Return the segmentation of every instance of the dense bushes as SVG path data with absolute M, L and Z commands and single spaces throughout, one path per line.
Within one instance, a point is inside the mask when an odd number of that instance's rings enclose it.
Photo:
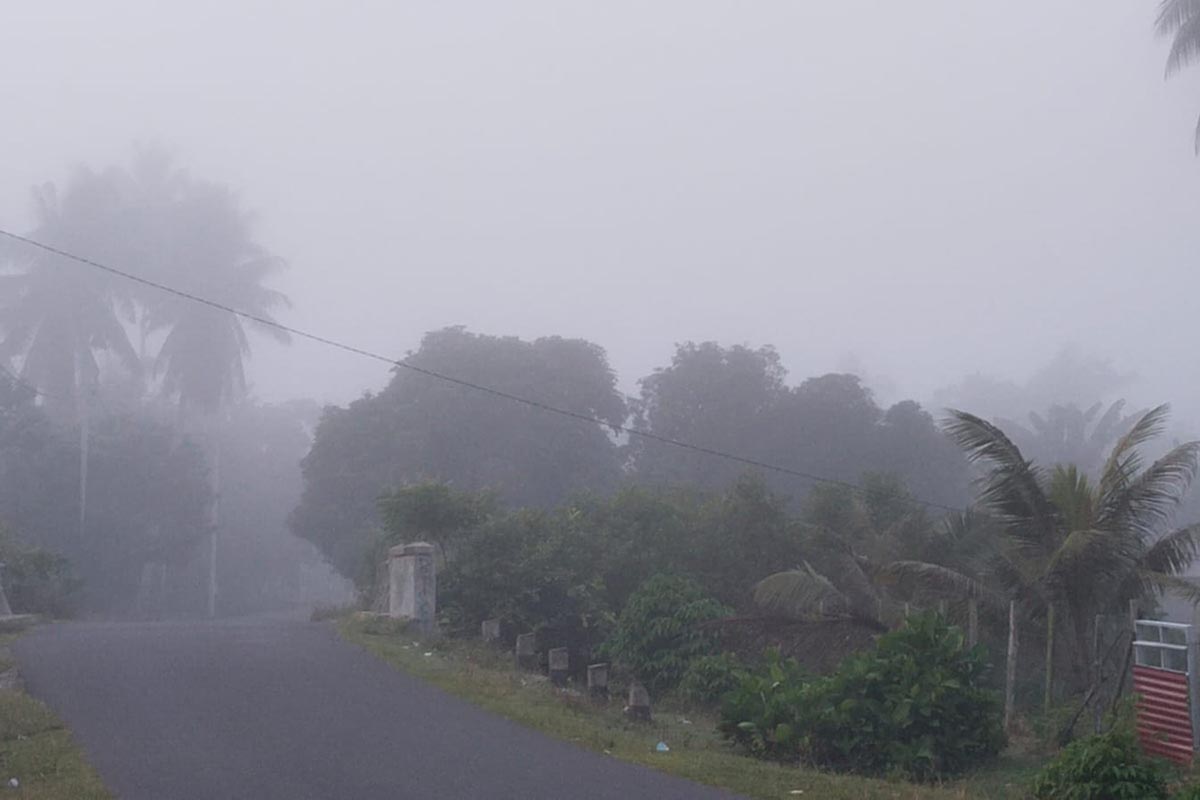
M 691 662 L 683 674 L 678 687 L 679 694 L 686 700 L 703 705 L 710 705 L 716 703 L 740 685 L 741 677 L 744 667 L 736 655 L 729 653 L 722 653 L 718 655 L 707 655 L 698 657 Z
M 1031 793 L 1036 800 L 1164 800 L 1168 796 L 1165 778 L 1157 765 L 1143 756 L 1131 731 L 1118 728 L 1107 733 L 1078 740 L 1067 746 L 1055 759 L 1045 766 L 1035 779 Z
M 613 616 L 603 596 L 602 586 L 594 572 L 594 556 L 558 515 L 532 510 L 500 514 L 462 535 L 439 580 L 444 620 L 451 630 L 478 632 L 479 620 L 497 617 L 513 630 L 538 632 L 546 646 L 567 646 L 582 652 L 603 640 L 610 628 Z
M 81 582 L 75 577 L 69 561 L 64 557 L 46 550 L 20 544 L 4 529 L 0 526 L 0 561 L 3 565 L 3 584 L 12 612 L 44 614 L 54 617 L 65 617 L 71 614 Z
M 700 627 L 702 623 L 728 615 L 728 609 L 704 594 L 703 590 L 691 580 L 670 575 L 655 575 L 634 592 L 619 617 L 613 634 L 604 648 L 612 658 L 631 670 L 653 694 L 674 688 L 697 657 L 712 654 L 716 636 Z
M 870 774 L 900 773 L 919 780 L 957 773 L 997 755 L 1004 743 L 997 700 L 980 686 L 986 667 L 980 648 L 964 649 L 962 633 L 933 614 L 913 616 L 905 627 L 880 637 L 875 650 L 847 658 L 834 674 L 805 682 L 794 662 L 771 659 L 764 674 L 750 675 L 727 700 L 722 715 L 722 732 L 761 755 L 781 759 L 801 759 L 828 768 Z

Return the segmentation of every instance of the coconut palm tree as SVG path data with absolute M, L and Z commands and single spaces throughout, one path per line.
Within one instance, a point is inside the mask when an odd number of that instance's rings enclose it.
M 168 229 L 157 238 L 161 249 L 151 255 L 153 267 L 166 282 L 183 291 L 267 320 L 275 308 L 287 305 L 287 296 L 264 285 L 266 278 L 284 264 L 253 241 L 250 218 L 240 209 L 233 193 L 223 186 L 191 181 L 176 175 L 157 184 L 159 191 L 145 193 L 168 207 L 155 215 Z M 210 550 L 208 613 L 215 616 L 216 592 L 216 553 L 219 519 L 220 455 L 216 428 L 225 409 L 245 392 L 244 360 L 251 350 L 247 331 L 240 316 L 186 298 L 161 293 L 146 297 L 146 310 L 142 322 L 145 330 L 166 332 L 154 364 L 156 372 L 162 376 L 164 393 L 178 401 L 180 429 L 202 427 L 202 435 L 208 442 L 215 494 Z M 280 341 L 289 341 L 286 332 L 264 325 L 258 327 Z M 163 176 L 162 168 L 150 176 Z
M 1156 25 L 1156 31 L 1160 36 L 1171 37 L 1172 41 L 1166 64 L 1166 74 L 1168 78 L 1194 62 L 1200 54 L 1200 0 L 1161 0 Z M 1196 152 L 1200 154 L 1200 121 L 1198 121 L 1194 141 Z
M 78 423 L 80 440 L 80 532 L 85 528 L 87 510 L 89 411 L 100 377 L 99 355 L 110 351 L 133 373 L 141 368 L 120 318 L 120 311 L 130 309 L 130 301 L 107 275 L 45 251 L 28 246 L 10 248 L 7 255 L 12 267 L 0 284 L 0 328 L 3 332 L 0 355 L 6 362 L 20 361 L 22 379 L 37 387 L 53 416 Z M 75 175 L 61 199 L 52 183 L 34 190 L 36 225 L 29 238 L 69 252 L 84 253 L 101 260 L 119 254 L 121 244 L 114 232 L 121 209 L 119 172 L 98 173 L 82 170 Z
M 1113 448 L 1096 481 L 1070 464 L 1048 469 L 1027 459 L 999 428 L 969 413 L 952 410 L 946 428 L 972 461 L 988 467 L 980 482 L 979 504 L 997 527 L 999 537 L 985 576 L 1047 622 L 1047 666 L 1052 667 L 1055 642 L 1059 629 L 1067 634 L 1075 678 L 1085 681 L 1089 667 L 1085 656 L 1090 627 L 1096 614 L 1120 612 L 1132 600 L 1143 600 L 1171 590 L 1200 601 L 1198 589 L 1178 577 L 1194 560 L 1200 540 L 1200 525 L 1169 530 L 1173 512 L 1196 474 L 1200 441 L 1178 445 L 1147 467 L 1138 449 L 1163 432 L 1169 409 L 1164 404 L 1143 414 Z

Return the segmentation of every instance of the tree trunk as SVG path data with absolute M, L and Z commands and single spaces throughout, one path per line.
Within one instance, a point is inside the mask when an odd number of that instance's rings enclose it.
M 79 538 L 82 543 L 85 538 L 87 511 L 88 468 L 90 441 L 90 428 L 87 392 L 81 383 L 78 388 L 77 407 L 79 422 L 79 451 L 80 457 L 79 480 Z
M 1011 730 L 1015 707 L 1015 688 L 1017 665 L 1018 639 L 1017 616 L 1017 604 L 1016 600 L 1011 600 L 1009 610 L 1009 627 L 1006 672 L 1004 715 L 1004 725 L 1006 731 Z
M 1053 697 L 1054 659 L 1055 627 L 1055 604 L 1050 604 L 1047 609 L 1046 648 L 1045 669 L 1045 687 L 1043 707 L 1044 713 L 1048 714 L 1051 708 Z
M 216 615 L 216 600 L 218 592 L 217 564 L 218 548 L 218 531 L 220 524 L 220 493 L 221 489 L 220 468 L 220 449 L 219 434 L 214 433 L 212 441 L 213 445 L 213 482 L 214 494 L 212 508 L 212 525 L 210 535 L 207 609 L 208 617 L 212 620 Z
M 968 600 L 968 619 L 967 642 L 968 647 L 974 647 L 978 642 L 978 605 L 976 599 L 972 598 Z

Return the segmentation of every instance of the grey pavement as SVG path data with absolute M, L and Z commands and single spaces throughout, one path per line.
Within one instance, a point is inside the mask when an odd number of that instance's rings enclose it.
M 123 800 L 348 800 L 486 798 L 521 800 L 716 800 L 730 795 L 582 749 L 522 727 L 484 711 L 394 669 L 337 636 L 328 626 L 278 619 L 210 623 L 61 623 L 37 629 L 18 640 L 15 652 L 29 691 L 62 715 L 105 783 Z

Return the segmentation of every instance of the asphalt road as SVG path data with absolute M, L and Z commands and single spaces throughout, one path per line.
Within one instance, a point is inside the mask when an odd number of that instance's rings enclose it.
M 36 629 L 20 639 L 15 650 L 28 690 L 63 716 L 105 783 L 123 800 L 325 800 L 508 798 L 515 800 L 713 800 L 732 796 L 554 740 L 485 712 L 402 673 L 338 638 L 327 626 L 279 620 L 214 623 L 59 624 Z

